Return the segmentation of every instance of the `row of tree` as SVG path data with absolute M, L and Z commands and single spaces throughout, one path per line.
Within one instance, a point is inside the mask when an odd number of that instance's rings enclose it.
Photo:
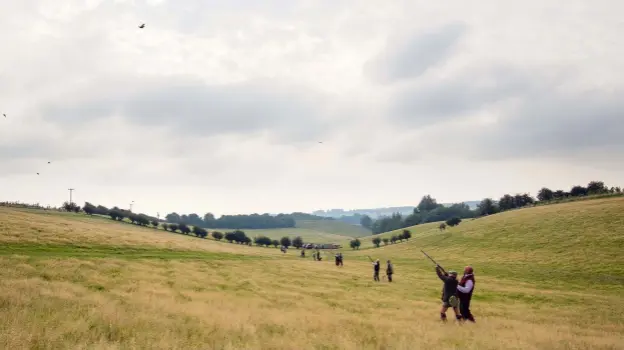
M 295 227 L 296 223 L 295 218 L 303 218 L 308 219 L 313 218 L 320 219 L 324 219 L 310 214 L 300 213 L 284 214 L 280 214 L 273 216 L 269 214 L 233 215 L 224 215 L 216 219 L 212 213 L 207 213 L 202 217 L 195 213 L 180 215 L 176 212 L 165 215 L 165 221 L 169 223 L 204 228 L 250 229 L 286 228 Z M 149 222 L 163 220 L 143 214 L 135 214 L 127 210 L 116 207 L 110 209 L 101 205 L 96 206 L 87 202 L 82 209 L 88 214 L 94 214 L 110 216 L 112 211 L 117 220 L 138 218 L 140 222 L 146 221 L 141 217 L 146 217 Z M 73 207 L 68 209 L 74 212 L 76 208 Z M 73 204 L 66 203 L 67 207 Z
M 477 217 L 537 204 L 562 200 L 568 198 L 576 198 L 591 195 L 596 195 L 612 193 L 614 194 L 623 192 L 620 187 L 608 187 L 601 181 L 592 181 L 585 187 L 580 185 L 574 186 L 568 191 L 543 188 L 538 191 L 537 199 L 526 193 L 513 195 L 505 194 L 497 201 L 491 198 L 486 198 L 481 201 L 474 210 L 464 203 L 454 204 L 448 207 L 438 204 L 436 200 L 429 195 L 424 196 L 416 208 L 414 208 L 413 213 L 405 217 L 398 213 L 375 220 L 367 216 L 361 218 L 360 224 L 370 229 L 375 234 L 396 230 L 411 226 L 432 222 L 445 221 L 450 227 L 449 220 L 453 223 L 458 220 Z
M 179 224 L 184 224 L 208 228 L 256 229 L 283 228 L 288 228 L 295 227 L 296 222 L 292 214 L 279 214 L 274 216 L 269 214 L 233 215 L 224 215 L 218 218 L 211 213 L 207 213 L 202 217 L 194 213 L 187 215 L 180 215 L 174 212 L 166 215 L 165 218 L 167 222 Z

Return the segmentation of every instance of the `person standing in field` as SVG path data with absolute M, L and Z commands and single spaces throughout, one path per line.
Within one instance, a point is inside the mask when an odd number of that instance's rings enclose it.
M 374 273 L 374 281 L 380 282 L 379 276 L 380 266 L 380 262 L 378 258 L 374 263 L 373 261 Z
M 343 256 L 341 252 L 337 253 L 339 254 L 339 262 L 340 266 L 343 266 Z
M 393 266 L 390 260 L 387 260 L 387 264 L 386 273 L 388 280 L 388 282 L 392 282 L 392 276 L 394 271 L 393 270 Z
M 464 270 L 464 275 L 459 283 L 457 288 L 459 300 L 459 306 L 461 314 L 464 320 L 468 320 L 476 324 L 476 322 L 470 310 L 470 303 L 471 299 L 474 289 L 475 282 L 473 270 L 472 266 L 466 266 Z
M 455 271 L 451 271 L 447 274 L 443 274 L 440 267 L 436 265 L 436 272 L 438 276 L 443 282 L 442 307 L 440 313 L 441 320 L 445 323 L 447 319 L 446 312 L 450 306 L 453 308 L 456 318 L 456 320 L 461 321 L 463 316 L 459 313 L 458 307 L 457 288 L 459 283 L 457 280 L 457 274 Z
M 321 255 L 320 250 L 318 250 L 316 255 L 316 259 L 317 261 L 321 261 L 322 259 L 321 260 Z
M 339 262 L 340 258 L 339 253 L 336 253 L 335 256 L 335 262 L 336 266 L 339 266 Z
M 304 258 L 305 258 L 305 250 L 303 247 L 301 250 L 301 257 Z

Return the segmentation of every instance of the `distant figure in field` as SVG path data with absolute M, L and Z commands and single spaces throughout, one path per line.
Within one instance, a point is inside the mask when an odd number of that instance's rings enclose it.
M 316 259 L 317 261 L 321 261 L 322 260 L 320 250 L 318 250 L 316 254 Z
M 380 266 L 380 262 L 378 258 L 374 263 L 373 261 L 374 275 L 374 281 L 380 282 L 379 276 Z
M 451 271 L 447 274 L 443 274 L 440 267 L 436 265 L 436 272 L 438 276 L 443 282 L 442 307 L 440 313 L 441 320 L 445 322 L 447 321 L 446 312 L 450 306 L 453 308 L 457 320 L 461 322 L 462 317 L 458 309 L 457 287 L 459 282 L 457 280 L 457 274 L 455 271 Z
M 392 282 L 392 276 L 394 272 L 393 270 L 393 266 L 390 260 L 387 260 L 386 274 L 388 279 L 388 282 Z
M 466 266 L 464 270 L 464 275 L 459 283 L 457 288 L 459 300 L 459 306 L 461 314 L 464 320 L 468 320 L 472 322 L 476 322 L 470 310 L 470 303 L 471 299 L 474 289 L 475 281 L 473 272 L 473 268 L 470 266 Z
M 337 252 L 335 255 L 335 265 L 338 266 L 339 266 L 339 255 Z
M 304 258 L 305 258 L 305 250 L 303 247 L 301 250 L 301 257 Z
M 340 266 L 343 266 L 343 256 L 341 252 L 338 253 L 339 257 L 339 262 Z

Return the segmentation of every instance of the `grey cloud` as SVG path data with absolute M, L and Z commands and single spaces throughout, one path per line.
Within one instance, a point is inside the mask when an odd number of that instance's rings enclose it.
M 552 89 L 536 89 L 523 96 L 522 106 L 509 112 L 508 116 L 490 128 L 476 129 L 472 132 L 475 148 L 479 157 L 489 159 L 500 159 L 510 157 L 558 156 L 573 155 L 578 152 L 587 151 L 603 152 L 607 151 L 624 152 L 624 138 L 621 131 L 624 130 L 624 103 L 621 99 L 623 91 L 610 92 L 604 91 L 577 93 L 568 93 L 558 92 Z
M 411 85 L 399 90 L 391 97 L 387 114 L 403 125 L 420 128 L 447 121 L 464 116 L 487 107 L 492 104 L 523 94 L 535 84 L 527 79 L 525 73 L 508 67 L 498 66 L 477 69 L 473 69 L 458 76 L 453 76 L 449 79 L 429 81 Z
M 163 125 L 183 134 L 206 137 L 224 134 L 240 134 L 266 131 L 285 140 L 306 140 L 315 139 L 328 130 L 328 125 L 324 117 L 324 109 L 328 101 L 327 97 L 314 91 L 269 80 L 248 81 L 241 83 L 217 85 L 208 85 L 199 80 L 191 78 L 164 78 L 160 79 L 138 79 L 134 81 L 120 81 L 97 84 L 77 97 L 78 101 L 55 101 L 46 105 L 41 112 L 48 121 L 74 123 L 118 115 L 137 125 Z
M 400 126 L 411 125 L 411 131 L 420 131 L 419 140 L 423 145 L 435 143 L 435 147 L 425 147 L 403 154 L 417 160 L 424 154 L 433 155 L 449 155 L 480 160 L 501 160 L 515 158 L 554 157 L 573 157 L 578 153 L 592 153 L 611 152 L 617 155 L 624 151 L 624 138 L 620 135 L 624 127 L 624 103 L 621 88 L 613 90 L 575 91 L 569 88 L 574 85 L 573 76 L 554 73 L 548 75 L 548 68 L 522 69 L 511 67 L 499 68 L 490 71 L 477 69 L 446 82 L 438 82 L 435 89 L 422 87 L 418 92 L 410 91 L 396 100 L 400 102 L 393 106 L 403 122 Z M 497 121 L 490 123 L 478 123 L 473 117 L 481 113 L 495 114 Z M 380 160 L 392 152 L 380 154 Z M 409 148 L 403 144 L 397 148 Z M 425 125 L 432 128 L 421 130 Z
M 452 54 L 456 45 L 467 29 L 466 25 L 460 22 L 453 22 L 425 33 L 417 32 L 399 39 L 391 39 L 383 52 L 365 64 L 364 71 L 373 82 L 387 84 L 418 77 L 430 68 L 442 62 Z

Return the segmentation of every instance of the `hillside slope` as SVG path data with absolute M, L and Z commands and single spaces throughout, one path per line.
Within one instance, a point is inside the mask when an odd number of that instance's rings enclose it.
M 0 208 L 0 349 L 120 349 L 131 348 L 158 349 L 222 349 L 446 349 L 621 349 L 624 342 L 624 303 L 621 294 L 624 200 L 620 198 L 571 203 L 519 210 L 465 222 L 440 234 L 435 224 L 411 227 L 414 237 L 409 242 L 358 251 L 344 249 L 345 265 L 337 268 L 329 255 L 320 262 L 298 256 L 298 250 L 282 254 L 278 249 L 253 247 L 201 239 L 82 215 Z M 441 282 L 435 275 L 432 264 L 419 251 L 423 248 L 446 268 L 459 270 L 468 263 L 475 267 L 477 281 L 472 308 L 478 323 L 459 326 L 453 322 L 439 324 Z M 394 261 L 394 282 L 372 282 L 372 266 L 366 256 Z
M 419 250 L 423 249 L 445 267 L 459 269 L 468 264 L 475 266 L 480 273 L 497 277 L 544 283 L 551 285 L 584 284 L 612 288 L 624 283 L 624 197 L 574 202 L 516 210 L 462 222 L 459 226 L 440 231 L 435 224 L 413 226 L 408 228 L 414 233 L 414 238 L 407 242 L 365 251 L 357 254 L 377 254 L 384 257 L 394 257 L 404 263 L 411 263 L 421 266 L 432 266 Z
M 351 237 L 363 237 L 372 235 L 372 232 L 360 226 L 353 225 L 336 220 L 296 220 L 296 228 L 302 228 L 319 232 Z

